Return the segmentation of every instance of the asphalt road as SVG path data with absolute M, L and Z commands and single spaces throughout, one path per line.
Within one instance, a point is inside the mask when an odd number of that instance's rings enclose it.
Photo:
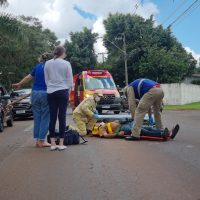
M 0 134 L 0 200 L 200 200 L 200 124 L 200 111 L 172 111 L 163 113 L 164 124 L 171 127 L 176 123 L 180 123 L 181 129 L 174 141 L 166 142 L 144 141 L 126 141 L 122 139 L 112 139 L 88 138 L 89 142 L 87 145 L 69 146 L 66 151 L 60 152 L 50 152 L 48 148 L 43 149 L 35 148 L 32 138 L 32 120 L 20 121 L 15 122 L 14 128 L 6 128 L 4 132 Z M 69 115 L 68 120 L 71 124 L 71 116 Z

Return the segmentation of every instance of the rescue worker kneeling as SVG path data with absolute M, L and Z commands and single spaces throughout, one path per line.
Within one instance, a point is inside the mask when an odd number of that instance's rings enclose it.
M 73 119 L 77 127 L 78 131 L 80 135 L 84 136 L 88 134 L 91 134 L 95 123 L 97 122 L 98 117 L 98 113 L 96 110 L 97 102 L 100 101 L 100 100 L 103 95 L 101 90 L 96 90 L 94 93 L 94 95 L 83 100 L 76 108 L 73 112 Z

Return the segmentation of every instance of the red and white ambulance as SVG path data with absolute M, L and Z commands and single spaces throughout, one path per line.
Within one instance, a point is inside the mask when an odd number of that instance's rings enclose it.
M 110 110 L 114 111 L 115 114 L 119 114 L 121 109 L 121 98 L 113 79 L 110 73 L 106 70 L 87 70 L 75 75 L 73 79 L 74 84 L 70 94 L 70 102 L 72 109 L 75 109 L 83 99 L 90 96 L 91 95 L 93 95 L 94 91 L 98 89 L 102 90 L 103 96 L 97 106 L 97 109 L 100 114 L 104 110 Z

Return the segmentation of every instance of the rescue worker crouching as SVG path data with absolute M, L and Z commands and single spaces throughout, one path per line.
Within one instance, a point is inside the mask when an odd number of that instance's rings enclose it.
M 73 119 L 77 127 L 78 131 L 80 135 L 84 136 L 88 134 L 91 134 L 95 123 L 97 122 L 98 116 L 98 112 L 96 111 L 97 101 L 98 103 L 103 95 L 101 90 L 96 90 L 95 92 L 94 90 L 94 95 L 83 100 L 76 108 L 73 112 Z
M 126 136 L 126 140 L 138 140 L 140 139 L 140 135 L 141 129 L 144 119 L 145 114 L 148 112 L 152 105 L 155 119 L 155 124 L 157 129 L 162 130 L 163 126 L 161 118 L 161 104 L 164 97 L 164 93 L 159 83 L 149 79 L 138 79 L 134 81 L 131 84 L 125 88 L 125 92 L 127 96 L 128 100 L 129 109 L 134 120 L 134 127 L 133 127 L 131 136 L 127 137 Z M 136 106 L 136 99 L 140 100 L 139 101 L 137 108 Z

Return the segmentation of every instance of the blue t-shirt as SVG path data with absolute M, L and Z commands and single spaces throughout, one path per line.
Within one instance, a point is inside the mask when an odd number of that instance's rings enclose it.
M 141 99 L 143 95 L 156 85 L 158 85 L 158 83 L 152 80 L 148 79 L 138 79 L 129 84 L 130 87 L 131 85 L 134 89 L 135 97 L 137 99 Z
M 31 76 L 35 77 L 34 78 L 34 83 L 32 89 L 33 90 L 37 90 L 35 91 L 42 90 L 46 91 L 47 89 L 46 82 L 45 84 L 44 69 L 44 63 L 40 63 L 36 65 L 33 69 L 31 73 Z

